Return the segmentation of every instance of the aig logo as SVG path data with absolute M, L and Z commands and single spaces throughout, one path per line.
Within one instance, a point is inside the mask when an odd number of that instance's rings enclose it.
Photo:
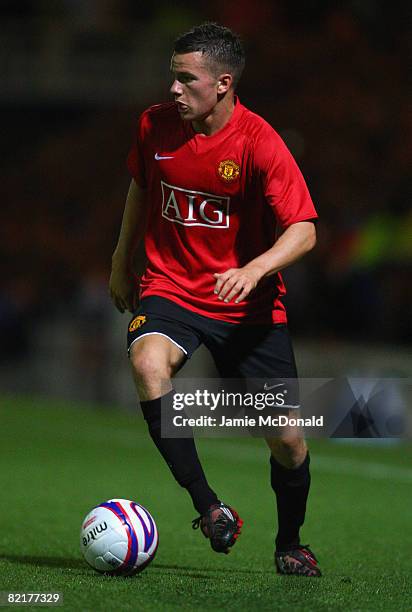
M 170 221 L 188 226 L 204 226 L 212 228 L 229 228 L 229 209 L 230 197 L 216 195 L 190 190 L 183 189 L 175 186 L 169 185 L 161 180 L 162 196 L 162 216 Z

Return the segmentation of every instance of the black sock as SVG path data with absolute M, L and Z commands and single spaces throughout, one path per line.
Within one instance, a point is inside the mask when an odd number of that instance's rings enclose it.
M 308 452 L 302 464 L 297 469 L 289 469 L 283 466 L 272 456 L 270 460 L 271 466 L 271 485 L 276 495 L 277 503 L 278 525 L 278 531 L 276 539 L 276 550 L 281 551 L 285 551 L 294 545 L 299 544 L 299 529 L 303 524 L 305 516 L 306 506 L 310 484 L 310 473 L 309 468 L 310 458 Z
M 151 437 L 170 469 L 177 482 L 189 491 L 195 509 L 203 516 L 211 505 L 219 501 L 215 493 L 209 486 L 199 460 L 193 437 L 187 438 L 161 438 L 161 405 L 165 411 L 171 408 L 174 390 L 160 398 L 140 402 L 143 414 L 148 426 Z

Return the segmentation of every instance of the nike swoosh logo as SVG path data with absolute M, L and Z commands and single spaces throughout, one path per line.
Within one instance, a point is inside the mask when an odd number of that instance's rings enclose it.
M 156 161 L 157 160 L 172 159 L 175 157 L 173 156 L 161 156 L 156 152 L 154 157 Z
M 277 387 L 284 386 L 284 383 L 282 383 L 271 385 L 269 386 L 266 382 L 264 385 L 264 390 L 270 390 Z

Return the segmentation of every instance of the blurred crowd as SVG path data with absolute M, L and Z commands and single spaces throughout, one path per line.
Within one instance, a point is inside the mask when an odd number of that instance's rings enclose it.
M 183 1 L 146 3 L 129 0 L 25 0 L 0 3 L 0 16 L 3 24 L 26 22 L 25 31 L 36 30 L 33 40 L 42 41 L 42 57 L 55 53 L 56 30 L 68 23 L 76 34 L 71 40 L 79 53 L 92 51 L 94 58 L 108 53 L 115 64 L 117 51 L 127 55 L 139 49 L 138 32 L 145 32 L 166 68 L 160 75 L 152 72 L 157 94 L 140 82 L 141 95 L 133 101 L 113 98 L 110 104 L 77 100 L 20 100 L 2 104 L 3 138 L 0 146 L 2 170 L 2 228 L 3 268 L 0 301 L 1 356 L 19 355 L 28 349 L 34 322 L 68 313 L 104 324 L 111 308 L 106 291 L 111 256 L 116 240 L 129 180 L 124 163 L 136 117 L 145 106 L 167 99 L 168 60 L 172 38 L 193 25 L 208 19 L 229 25 L 244 37 L 248 62 L 238 93 L 243 103 L 266 118 L 284 138 L 303 171 L 320 215 L 317 249 L 286 273 L 289 284 L 288 307 L 294 333 L 377 342 L 407 343 L 412 341 L 411 315 L 412 221 L 411 201 L 412 117 L 409 111 L 407 68 L 411 37 L 405 14 L 381 0 L 291 2 L 260 0 L 258 7 L 247 0 L 198 2 L 189 6 Z M 140 48 L 143 59 L 151 55 L 151 47 Z M 12 49 L 20 42 L 10 42 Z

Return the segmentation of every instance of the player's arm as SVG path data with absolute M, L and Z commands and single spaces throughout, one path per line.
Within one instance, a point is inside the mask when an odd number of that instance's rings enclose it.
M 272 247 L 251 261 L 245 266 L 241 268 L 232 268 L 220 274 L 215 274 L 216 281 L 215 292 L 221 300 L 228 302 L 236 296 L 235 303 L 242 301 L 255 289 L 260 280 L 276 273 L 297 261 L 314 247 L 316 243 L 316 231 L 314 223 L 310 221 L 302 221 L 289 226 L 277 240 Z
M 121 312 L 128 310 L 132 312 L 135 310 L 137 303 L 137 294 L 134 280 L 132 272 L 132 264 L 134 255 L 139 244 L 142 240 L 146 221 L 146 190 L 142 189 L 132 178 L 127 196 L 118 242 L 112 257 L 112 265 L 109 286 L 110 295 L 117 309 Z

